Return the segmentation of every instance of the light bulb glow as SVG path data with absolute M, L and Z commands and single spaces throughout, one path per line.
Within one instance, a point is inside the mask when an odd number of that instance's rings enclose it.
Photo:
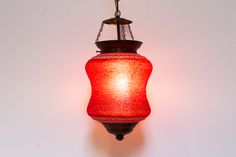
M 120 74 L 116 76 L 115 81 L 115 88 L 116 88 L 118 92 L 127 92 L 128 90 L 129 81 L 128 77 L 124 74 Z

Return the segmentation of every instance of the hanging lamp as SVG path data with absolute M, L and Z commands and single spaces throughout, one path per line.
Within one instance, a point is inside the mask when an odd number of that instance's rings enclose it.
M 115 0 L 115 4 L 116 8 L 115 17 L 103 21 L 95 43 L 100 50 L 98 55 L 91 58 L 87 63 L 85 68 L 91 84 L 92 92 L 90 100 L 87 109 L 87 113 L 95 120 L 103 124 L 109 133 L 114 134 L 117 140 L 123 140 L 125 134 L 130 133 L 140 120 L 144 120 L 149 115 L 151 111 L 146 94 L 146 88 L 147 82 L 152 71 L 152 66 L 151 62 L 141 55 L 137 54 L 137 50 L 143 42 L 134 40 L 130 25 L 132 21 L 120 17 L 121 13 L 118 4 L 119 0 Z M 99 41 L 104 25 L 116 26 L 117 36 L 117 40 L 111 40 Z M 131 39 L 128 40 L 128 35 Z

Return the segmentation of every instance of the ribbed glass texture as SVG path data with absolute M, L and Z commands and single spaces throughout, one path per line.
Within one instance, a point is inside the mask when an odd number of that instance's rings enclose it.
M 100 54 L 92 58 L 87 62 L 86 67 L 86 71 L 90 80 L 92 88 L 92 92 L 90 100 L 88 106 L 87 111 L 90 116 L 94 119 L 103 123 L 134 123 L 144 119 L 149 115 L 151 110 L 147 99 L 146 92 L 146 88 L 147 82 L 152 71 L 152 66 L 151 62 L 144 57 L 138 54 L 132 53 L 106 53 L 104 54 Z

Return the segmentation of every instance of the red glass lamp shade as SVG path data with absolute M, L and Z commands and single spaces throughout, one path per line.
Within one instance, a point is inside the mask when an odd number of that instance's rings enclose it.
M 144 119 L 149 115 L 151 110 L 147 99 L 146 92 L 146 85 L 152 70 L 152 66 L 151 62 L 144 57 L 138 54 L 134 53 L 123 53 L 115 52 L 113 53 L 105 53 L 99 54 L 88 61 L 86 65 L 86 71 L 90 80 L 92 88 L 92 94 L 88 106 L 87 111 L 90 116 L 94 119 L 104 124 L 136 124 L 140 121 Z

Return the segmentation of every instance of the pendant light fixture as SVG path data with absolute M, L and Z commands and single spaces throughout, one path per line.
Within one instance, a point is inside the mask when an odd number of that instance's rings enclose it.
M 87 113 L 95 120 L 103 124 L 109 133 L 114 134 L 117 140 L 122 140 L 125 134 L 130 133 L 139 121 L 144 120 L 149 115 L 151 111 L 146 94 L 146 88 L 147 82 L 152 71 L 152 66 L 151 62 L 141 55 L 137 54 L 137 49 L 141 46 L 142 42 L 134 40 L 130 25 L 132 21 L 120 17 L 121 13 L 118 4 L 119 0 L 115 0 L 115 4 L 116 8 L 115 17 L 103 21 L 95 43 L 100 50 L 98 55 L 91 58 L 87 63 L 85 68 L 92 87 L 92 94 L 87 109 Z M 99 41 L 104 25 L 116 26 L 117 36 L 117 40 L 113 40 Z M 130 40 L 127 39 L 129 34 Z

